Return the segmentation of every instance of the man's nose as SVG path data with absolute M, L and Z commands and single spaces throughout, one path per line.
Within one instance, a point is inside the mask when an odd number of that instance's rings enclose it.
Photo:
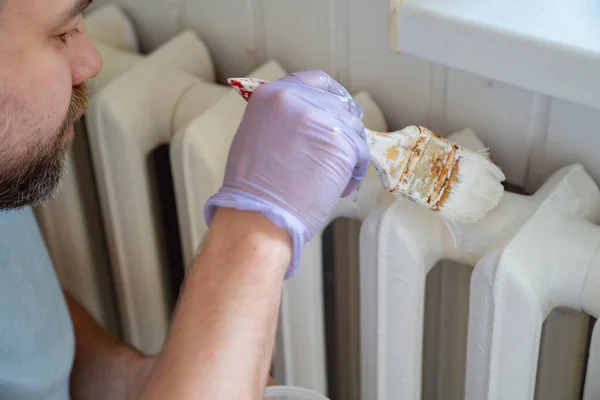
M 90 40 L 84 27 L 82 25 L 80 35 L 76 38 L 77 44 L 75 47 L 73 57 L 71 63 L 72 85 L 75 86 L 99 74 L 102 68 L 102 59 L 98 51 Z

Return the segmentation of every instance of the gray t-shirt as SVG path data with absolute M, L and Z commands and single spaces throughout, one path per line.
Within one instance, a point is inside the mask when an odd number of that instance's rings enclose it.
M 31 209 L 18 211 L 0 211 L 0 400 L 69 400 L 69 376 L 73 364 L 75 347 L 73 327 L 61 289 L 35 218 Z

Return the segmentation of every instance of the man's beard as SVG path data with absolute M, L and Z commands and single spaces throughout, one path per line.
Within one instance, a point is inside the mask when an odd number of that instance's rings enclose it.
M 87 108 L 88 100 L 88 89 L 84 83 L 73 87 L 71 101 L 66 115 L 58 131 L 54 136 L 54 141 L 49 144 L 43 143 L 36 147 L 32 147 L 18 163 L 6 171 L 0 171 L 0 209 L 16 209 L 32 205 L 37 205 L 53 199 L 56 195 L 65 169 L 66 155 L 72 144 L 73 138 L 69 133 L 75 122 L 81 118 Z

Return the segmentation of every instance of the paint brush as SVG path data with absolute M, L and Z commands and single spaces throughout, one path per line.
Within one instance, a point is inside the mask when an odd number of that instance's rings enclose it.
M 475 223 L 481 219 L 499 203 L 504 191 L 502 183 L 505 177 L 501 170 L 488 159 L 485 154 L 473 152 L 435 134 L 426 128 L 418 126 L 409 126 L 401 130 L 393 132 L 377 132 L 366 129 L 366 135 L 371 154 L 371 163 L 377 171 L 384 187 L 398 198 L 406 198 L 436 212 L 445 220 L 461 223 Z M 228 83 L 248 102 L 257 86 L 270 82 L 254 78 L 229 78 Z

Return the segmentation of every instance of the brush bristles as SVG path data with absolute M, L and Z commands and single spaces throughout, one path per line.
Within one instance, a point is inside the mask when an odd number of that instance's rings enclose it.
M 499 168 L 483 155 L 468 150 L 463 148 L 456 179 L 453 183 L 450 193 L 438 211 L 443 218 L 462 223 L 474 223 L 479 221 L 498 205 L 504 191 L 501 182 L 505 180 L 505 176 Z

